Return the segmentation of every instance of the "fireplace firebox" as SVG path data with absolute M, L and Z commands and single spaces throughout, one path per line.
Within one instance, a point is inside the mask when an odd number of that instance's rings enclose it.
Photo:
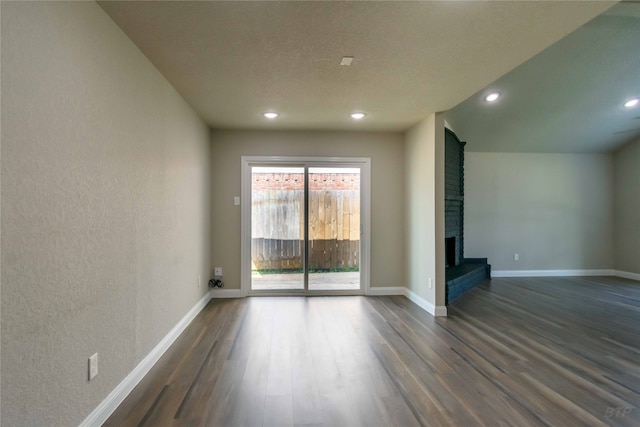
M 456 237 L 450 237 L 445 239 L 445 247 L 446 263 L 446 267 L 452 267 L 456 265 Z

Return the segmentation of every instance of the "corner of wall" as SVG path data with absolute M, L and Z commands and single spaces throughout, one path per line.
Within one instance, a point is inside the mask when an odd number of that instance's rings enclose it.
M 407 258 L 406 270 L 408 294 L 422 299 L 433 307 L 432 314 L 436 312 L 435 307 L 444 307 L 445 292 L 444 263 L 444 114 L 435 112 L 405 133 L 405 204 L 406 222 L 405 239 Z M 441 309 L 437 312 L 442 313 Z
M 640 258 L 636 255 L 640 253 L 640 138 L 637 138 L 617 150 L 613 155 L 613 196 L 614 258 L 614 269 L 627 274 L 636 275 L 640 274 Z
M 435 148 L 434 152 L 435 158 L 435 255 L 436 278 L 435 285 L 435 303 L 436 307 L 445 305 L 446 288 L 445 269 L 445 244 L 444 240 L 445 232 L 445 205 L 444 201 L 445 195 L 445 122 L 443 113 L 436 113 L 435 118 Z

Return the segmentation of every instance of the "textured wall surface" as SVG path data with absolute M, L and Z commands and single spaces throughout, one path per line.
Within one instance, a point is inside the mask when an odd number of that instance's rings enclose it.
M 613 254 L 613 164 L 611 155 L 492 153 L 465 152 L 465 257 L 488 257 L 493 270 L 554 270 L 577 269 L 610 269 L 614 267 Z M 519 261 L 514 261 L 514 252 L 520 255 Z
M 240 206 L 233 206 L 233 196 L 240 196 L 241 178 L 241 156 L 248 156 L 371 157 L 371 286 L 404 286 L 404 250 L 403 241 L 404 219 L 404 202 L 403 197 L 404 177 L 403 170 L 404 154 L 402 133 L 322 132 L 269 132 L 213 131 L 212 136 L 212 259 L 216 266 L 224 267 L 225 288 L 240 289 Z M 222 181 L 217 177 L 226 177 Z
M 2 423 L 7 426 L 77 426 L 148 353 L 206 292 L 206 286 L 197 287 L 197 275 L 209 275 L 209 129 L 96 3 L 88 2 L 2 2 L 2 153 L 1 164 L 2 206 L 1 228 L 2 298 Z M 99 352 L 99 374 L 91 383 L 87 379 L 87 358 Z
M 615 211 L 615 268 L 622 271 L 640 274 L 640 139 L 626 145 L 616 152 L 614 156 Z
M 406 185 L 405 190 L 406 208 L 406 217 L 407 287 L 418 295 L 434 305 L 443 306 L 445 294 L 444 223 L 444 118 L 439 114 L 433 114 L 407 132 L 405 136 L 405 165 Z M 432 288 L 428 286 L 428 278 L 432 278 Z

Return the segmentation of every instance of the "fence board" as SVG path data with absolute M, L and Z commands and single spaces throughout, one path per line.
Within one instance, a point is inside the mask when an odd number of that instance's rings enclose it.
M 319 239 L 325 239 L 325 206 L 326 208 L 325 201 L 324 192 L 319 192 L 321 193 L 317 194 L 319 198 L 318 203 L 318 214 L 317 222 L 318 226 L 317 231 L 317 235 Z
M 359 240 L 360 234 L 360 204 L 358 203 L 353 206 L 349 214 L 350 224 L 349 228 L 350 230 L 350 235 L 349 240 Z
M 302 267 L 302 263 L 304 224 L 303 220 L 304 190 L 261 190 L 252 192 L 252 260 L 254 269 L 298 269 Z M 310 190 L 309 195 L 309 229 L 310 249 L 309 260 L 310 268 L 324 270 L 339 268 L 357 268 L 359 264 L 360 210 L 359 190 Z
M 343 240 L 344 232 L 343 227 L 344 219 L 344 215 L 341 213 L 344 212 L 344 191 L 337 191 L 336 198 L 336 231 L 338 240 Z

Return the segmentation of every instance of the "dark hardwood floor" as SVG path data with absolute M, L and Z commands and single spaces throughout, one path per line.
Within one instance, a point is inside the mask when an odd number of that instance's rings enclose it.
M 618 278 L 493 278 L 449 305 L 448 318 L 433 318 L 404 297 L 260 297 L 211 301 L 107 422 L 105 426 L 380 426 L 561 426 L 640 426 L 640 283 Z

